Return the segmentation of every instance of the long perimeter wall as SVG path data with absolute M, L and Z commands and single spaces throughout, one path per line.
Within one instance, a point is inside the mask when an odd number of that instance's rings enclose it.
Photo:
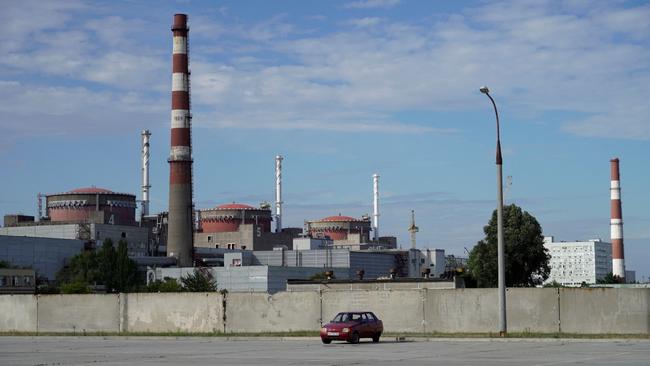
M 483 333 L 496 332 L 498 326 L 497 289 L 463 289 L 421 290 L 363 290 L 296 292 L 282 292 L 271 295 L 259 293 L 230 293 L 225 296 L 219 293 L 143 293 L 96 295 L 0 295 L 0 332 L 113 333 L 158 333 L 171 332 L 194 333 L 238 333 L 316 331 L 339 311 L 356 310 L 372 310 L 384 321 L 385 331 L 403 333 Z M 650 289 L 572 289 L 507 289 L 508 331 L 513 332 L 603 334 L 650 334 Z

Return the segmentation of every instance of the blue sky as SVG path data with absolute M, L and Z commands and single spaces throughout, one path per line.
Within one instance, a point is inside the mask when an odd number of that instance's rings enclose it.
M 490 102 L 477 88 L 489 85 L 501 116 L 505 177 L 512 176 L 505 198 L 537 216 L 546 234 L 561 240 L 609 238 L 609 158 L 620 157 L 627 267 L 637 270 L 637 278 L 650 277 L 650 119 L 650 4 L 646 1 L 450 1 L 351 0 L 345 1 L 192 1 L 158 2 L 25 1 L 6 3 L 0 18 L 4 34 L 0 47 L 0 113 L 0 167 L 4 173 L 0 193 L 0 213 L 36 213 L 36 192 L 52 193 L 90 185 L 139 194 L 140 190 L 140 130 L 152 130 L 152 210 L 166 210 L 167 199 L 171 65 L 171 24 L 173 13 L 189 13 L 194 126 L 195 194 L 198 208 L 236 201 L 255 205 L 274 198 L 274 155 L 284 154 L 285 225 L 302 226 L 303 221 L 341 213 L 357 217 L 372 211 L 372 173 L 381 174 L 381 235 L 395 235 L 407 246 L 410 209 L 416 209 L 419 247 L 441 247 L 460 256 L 484 236 L 482 230 L 495 206 L 494 117 Z

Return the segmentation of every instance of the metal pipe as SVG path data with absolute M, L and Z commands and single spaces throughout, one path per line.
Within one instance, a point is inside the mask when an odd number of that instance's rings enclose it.
M 499 334 L 504 337 L 507 333 L 506 295 L 505 274 L 505 256 L 503 226 L 503 191 L 502 168 L 503 163 L 502 158 L 500 140 L 500 128 L 498 111 L 494 100 L 489 93 L 489 90 L 485 85 L 479 90 L 488 96 L 493 105 L 496 117 L 496 136 L 497 140 L 496 149 L 497 181 L 497 233 L 498 277 L 498 288 L 499 310 Z
M 149 215 L 149 204 L 150 200 L 149 195 L 149 191 L 151 187 L 150 183 L 149 172 L 150 146 L 150 138 L 151 134 L 149 130 L 143 130 L 141 134 L 142 138 L 142 202 L 141 215 L 145 216 Z
M 276 232 L 278 233 L 282 231 L 282 169 L 282 162 L 283 158 L 280 154 L 275 157 L 275 164 L 276 186 L 275 192 L 276 194 L 276 200 L 275 204 L 276 208 Z
M 374 241 L 377 242 L 379 235 L 378 225 L 379 211 L 379 174 L 373 174 L 373 223 Z

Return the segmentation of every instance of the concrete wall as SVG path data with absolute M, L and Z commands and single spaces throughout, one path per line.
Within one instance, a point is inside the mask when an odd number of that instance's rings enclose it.
M 650 289 L 618 289 L 614 288 L 574 289 L 563 288 L 559 290 L 560 296 L 560 316 L 561 331 L 567 333 L 601 333 L 624 334 L 650 333 Z
M 228 293 L 225 298 L 219 293 L 165 293 L 86 295 L 0 295 L 0 332 L 60 332 L 73 333 L 96 332 L 180 332 L 201 333 L 224 332 L 264 332 L 315 331 L 341 311 L 362 310 L 372 311 L 382 319 L 387 332 L 407 333 L 424 332 L 485 333 L 497 331 L 498 323 L 497 289 L 394 289 L 390 290 L 363 290 L 280 292 L 272 295 L 264 293 Z M 508 332 L 518 332 L 604 334 L 650 334 L 650 288 L 627 289 L 609 288 L 588 289 L 512 288 L 507 291 Z
M 322 293 L 322 302 L 323 324 L 331 321 L 338 312 L 349 311 L 372 311 L 383 321 L 384 327 L 387 331 L 398 332 L 424 332 L 423 320 L 424 302 L 424 292 L 416 290 L 399 291 L 401 290 L 377 291 L 351 290 L 353 291 L 328 291 Z
M 507 323 L 509 332 L 531 332 L 554 333 L 560 331 L 560 298 L 558 288 L 511 288 L 507 290 L 506 298 L 507 308 Z
M 37 295 L 38 307 L 38 332 L 62 332 L 73 333 L 96 332 L 118 332 L 120 328 L 120 312 L 119 295 L 114 294 L 100 295 Z
M 33 332 L 37 331 L 37 304 L 36 297 L 32 295 L 2 295 L 0 298 L 0 332 L 9 332 L 13 331 L 22 332 Z
M 320 298 L 319 293 L 315 292 L 292 293 L 288 292 L 282 292 L 271 295 L 259 293 L 232 293 L 227 295 L 226 308 L 226 332 L 278 332 L 311 330 L 316 332 L 320 327 Z
M 458 332 L 460 328 L 465 332 L 491 332 L 498 328 L 498 301 L 496 289 L 458 289 L 456 290 L 435 290 L 427 291 L 426 295 L 424 315 L 425 332 Z
M 123 317 L 123 331 L 134 332 L 193 332 L 200 333 L 223 332 L 223 296 L 218 293 L 135 293 L 123 295 L 126 299 L 122 311 Z

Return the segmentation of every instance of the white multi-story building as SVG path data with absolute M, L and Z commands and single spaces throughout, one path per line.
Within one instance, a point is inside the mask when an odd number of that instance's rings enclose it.
M 545 283 L 550 283 L 554 281 L 565 286 L 580 286 L 583 282 L 587 284 L 595 284 L 597 280 L 604 278 L 608 273 L 612 272 L 612 248 L 611 243 L 604 242 L 599 239 L 593 239 L 585 241 L 575 241 L 567 242 L 565 241 L 555 242 L 553 236 L 544 238 L 544 246 L 548 249 L 550 256 L 549 266 L 550 268 L 550 274 Z

